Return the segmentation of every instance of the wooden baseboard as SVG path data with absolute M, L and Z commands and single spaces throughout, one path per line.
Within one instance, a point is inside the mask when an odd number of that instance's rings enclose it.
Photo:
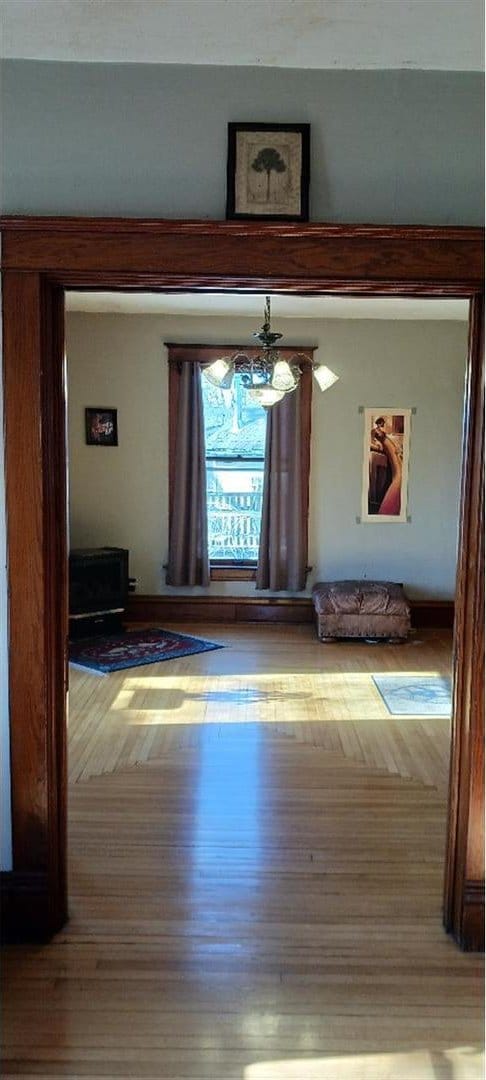
M 315 618 L 311 598 L 273 598 L 222 596 L 209 596 L 187 597 L 187 596 L 168 595 L 133 595 L 128 598 L 127 617 L 130 622 L 160 620 L 188 622 L 261 622 L 310 623 Z M 454 621 L 454 603 L 450 601 L 411 601 L 412 625 L 418 629 L 451 629 Z
M 458 943 L 464 951 L 483 952 L 485 947 L 485 881 L 467 881 L 464 891 L 462 918 L 460 932 L 458 936 Z
M 51 922 L 47 873 L 42 872 L 1 871 L 0 876 L 1 920 L 1 941 L 6 942 L 36 942 L 49 940 L 54 931 Z
M 146 621 L 164 619 L 168 621 L 201 622 L 287 622 L 296 623 L 311 622 L 313 618 L 312 604 L 309 598 L 282 599 L 226 596 L 190 597 L 170 595 L 136 595 L 129 598 L 126 617 L 131 621 Z
M 454 601 L 439 601 L 426 600 L 422 601 L 411 601 L 411 608 L 412 624 L 415 629 L 453 629 L 454 623 Z

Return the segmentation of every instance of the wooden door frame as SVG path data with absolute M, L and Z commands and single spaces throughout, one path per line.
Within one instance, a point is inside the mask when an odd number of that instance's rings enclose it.
M 483 312 L 483 230 L 467 228 L 344 226 L 298 223 L 154 221 L 137 219 L 5 218 L 0 221 L 2 234 L 5 416 L 9 572 L 10 720 L 12 792 L 13 870 L 6 878 L 7 911 L 19 936 L 48 938 L 67 920 L 66 739 L 67 548 L 63 298 L 64 289 L 246 291 L 360 296 L 461 297 L 472 301 L 467 371 L 462 494 L 454 650 L 455 690 L 443 924 L 464 949 L 480 948 L 484 911 L 484 870 L 480 840 L 484 798 L 482 763 L 483 716 L 482 699 L 483 644 L 482 481 L 484 475 L 482 390 L 484 375 L 481 328 Z

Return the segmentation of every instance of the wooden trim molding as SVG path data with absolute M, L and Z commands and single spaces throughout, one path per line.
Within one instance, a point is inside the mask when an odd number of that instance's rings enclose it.
M 128 597 L 127 620 L 131 622 L 146 622 L 154 620 L 212 622 L 254 622 L 311 623 L 315 617 L 311 597 L 292 597 L 288 598 L 236 596 L 193 596 L 181 594 L 147 595 L 135 594 Z M 415 629 L 452 629 L 454 622 L 454 603 L 450 601 L 411 601 L 412 625 Z
M 60 927 L 67 917 L 66 834 L 67 543 L 64 345 L 63 298 L 61 289 L 39 274 L 14 272 L 3 277 L 4 349 L 5 448 L 9 569 L 9 680 L 13 861 L 14 871 L 22 875 L 44 875 L 48 900 L 46 934 Z
M 463 462 L 454 654 L 454 693 L 445 886 L 444 924 L 464 949 L 484 949 L 484 895 L 479 886 L 484 889 L 484 626 L 485 619 L 484 602 L 484 487 L 485 481 L 484 458 L 484 402 L 485 380 L 484 357 L 484 296 L 473 299 L 471 309 L 464 431 Z
M 309 598 L 295 598 L 216 596 L 150 595 L 130 596 L 127 611 L 127 620 L 137 622 L 154 620 L 225 623 L 240 622 L 275 622 L 294 623 L 313 622 L 313 608 Z
M 84 216 L 18 215 L 5 215 L 0 218 L 0 228 L 13 232 L 56 232 L 69 237 L 72 233 L 103 235 L 125 235 L 136 234 L 154 236 L 170 234 L 180 235 L 181 232 L 208 237 L 221 236 L 249 235 L 260 241 L 264 232 L 265 237 L 276 235 L 299 237 L 324 236 L 342 239 L 352 239 L 360 236 L 374 241 L 400 238 L 439 241 L 449 244 L 453 241 L 461 242 L 473 236 L 481 245 L 484 235 L 481 227 L 422 225 L 383 225 L 347 223 L 341 224 L 314 222 L 303 223 L 248 221 L 240 222 L 214 219 L 132 218 L 111 216 L 97 217 Z
M 46 873 L 33 871 L 23 872 L 9 871 L 11 872 L 0 872 L 0 891 L 1 909 L 0 936 L 2 942 L 9 943 L 29 941 L 34 942 L 48 940 L 52 933 L 48 877 Z
M 455 636 L 455 696 L 445 896 L 445 925 L 465 949 L 477 947 L 484 871 L 480 858 L 483 747 L 481 606 L 482 602 L 481 523 L 484 507 L 480 492 L 483 478 L 481 391 L 482 381 L 481 327 L 484 261 L 482 229 L 405 226 L 396 227 L 256 222 L 163 221 L 57 218 L 1 218 L 3 285 L 3 320 L 9 581 L 10 711 L 14 875 L 18 882 L 30 880 L 42 934 L 51 935 L 66 920 L 66 610 L 67 606 L 65 477 L 66 473 L 65 412 L 63 381 L 63 291 L 70 288 L 154 290 L 240 291 L 377 296 L 465 297 L 472 301 Z M 266 619 L 287 610 L 300 620 L 306 603 L 257 600 L 253 606 L 233 601 L 236 619 L 259 610 Z M 30 930 L 19 905 L 19 921 L 27 938 Z M 223 613 L 230 607 L 224 598 L 213 598 Z
M 409 285 L 413 296 L 442 289 L 452 282 L 455 294 L 471 285 L 481 288 L 483 277 L 483 235 L 481 229 L 408 226 L 385 227 L 296 223 L 50 218 L 3 217 L 0 221 L 3 236 L 2 255 L 4 268 L 48 273 L 66 287 L 103 285 L 110 274 L 110 286 L 144 288 L 150 283 L 158 289 L 251 287 L 254 291 L 274 290 L 320 292 L 326 282 L 326 291 L 369 293 L 371 284 L 382 284 L 400 296 Z
M 229 563 L 227 565 L 221 564 L 210 564 L 210 581 L 256 581 L 256 566 L 241 566 Z
M 416 629 L 447 629 L 452 630 L 454 626 L 455 605 L 454 601 L 410 600 L 412 626 Z
M 463 903 L 460 929 L 453 931 L 455 938 L 465 951 L 479 951 L 484 952 L 485 942 L 485 921 L 484 917 L 485 909 L 485 888 L 483 880 L 477 881 L 468 879 L 465 884 L 463 895 Z

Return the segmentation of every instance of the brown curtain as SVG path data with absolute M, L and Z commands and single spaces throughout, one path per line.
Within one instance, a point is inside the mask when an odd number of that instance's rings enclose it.
M 276 405 L 270 408 L 267 423 L 262 518 L 256 585 L 260 589 L 300 591 L 306 587 L 308 475 L 310 424 L 310 392 L 308 378 L 302 378 L 297 388 Z
M 179 370 L 174 449 L 173 486 L 171 497 L 169 552 L 167 584 L 178 586 L 207 586 L 210 580 L 207 527 L 206 476 L 203 406 L 199 363 L 185 361 L 180 364 Z

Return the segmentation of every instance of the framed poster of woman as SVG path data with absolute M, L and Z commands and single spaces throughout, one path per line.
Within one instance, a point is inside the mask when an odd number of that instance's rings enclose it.
M 365 429 L 364 434 L 362 504 L 361 520 L 365 522 L 384 523 L 405 523 L 407 518 L 408 480 L 410 437 L 411 408 L 364 408 Z

